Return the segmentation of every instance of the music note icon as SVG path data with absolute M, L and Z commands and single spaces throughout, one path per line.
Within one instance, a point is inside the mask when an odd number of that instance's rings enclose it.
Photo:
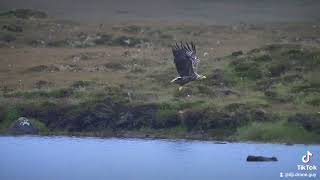
M 311 156 L 314 155 L 309 151 L 307 151 L 307 154 L 303 156 L 302 157 L 302 161 L 303 163 L 307 163 L 311 160 Z

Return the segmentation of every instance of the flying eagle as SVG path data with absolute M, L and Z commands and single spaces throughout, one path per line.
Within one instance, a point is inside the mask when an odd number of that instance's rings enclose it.
M 192 81 L 198 80 L 207 78 L 205 77 L 207 76 L 199 75 L 197 72 L 198 65 L 200 61 L 196 55 L 196 50 L 195 46 L 192 41 L 189 46 L 189 43 L 183 44 L 182 41 L 180 45 L 176 44 L 172 46 L 172 50 L 174 58 L 174 62 L 176 66 L 177 71 L 180 76 L 177 77 L 170 81 L 173 83 L 179 84 L 180 85 L 179 90 L 180 92 L 182 90 L 182 86 Z

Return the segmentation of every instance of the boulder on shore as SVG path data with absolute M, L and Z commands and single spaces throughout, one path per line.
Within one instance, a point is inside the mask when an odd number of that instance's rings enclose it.
M 250 162 L 264 162 L 273 161 L 277 161 L 279 160 L 275 157 L 270 157 L 256 156 L 249 155 L 247 158 L 247 161 Z
M 39 130 L 38 128 L 34 126 L 32 122 L 28 119 L 24 117 L 21 117 L 17 119 L 19 120 L 14 121 L 10 129 L 10 133 L 15 134 L 38 134 Z

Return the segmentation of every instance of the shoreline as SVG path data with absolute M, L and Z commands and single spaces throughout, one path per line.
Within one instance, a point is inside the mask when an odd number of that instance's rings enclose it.
M 150 140 L 171 141 L 183 141 L 194 142 L 192 141 L 199 142 L 206 142 L 214 144 L 234 144 L 232 143 L 241 144 L 270 144 L 288 146 L 298 146 L 302 145 L 303 146 L 307 146 L 320 145 L 319 143 L 312 143 L 308 144 L 300 143 L 296 143 L 274 142 L 262 141 L 240 140 L 221 140 L 209 139 L 185 138 L 155 137 L 157 136 L 152 137 L 134 136 L 102 136 L 80 135 L 70 134 L 68 135 L 66 134 L 53 133 L 49 135 L 33 134 L 23 134 L 19 135 L 15 134 L 0 134 L 0 137 L 32 137 L 49 138 L 53 137 L 54 138 L 69 138 L 90 139 L 90 138 L 97 139 L 122 139 L 127 140 L 125 139 L 131 140 L 129 139 L 146 140 Z
M 264 141 L 242 140 L 235 140 L 225 139 L 205 138 L 199 138 L 188 136 L 190 137 L 184 137 L 156 136 L 148 134 L 139 134 L 133 131 L 127 131 L 131 133 L 135 133 L 137 134 L 132 136 L 124 134 L 123 134 L 103 136 L 99 135 L 92 135 L 92 133 L 60 133 L 38 134 L 0 134 L 0 137 L 39 137 L 43 138 L 48 137 L 58 137 L 77 138 L 81 138 L 110 139 L 114 138 L 119 139 L 128 139 L 149 140 L 154 140 L 175 141 L 190 141 L 209 142 L 215 144 L 243 143 L 244 144 L 271 144 L 289 146 L 301 145 L 305 146 L 320 145 L 320 143 L 298 143 L 300 142 L 294 143 L 290 143 L 278 141 Z

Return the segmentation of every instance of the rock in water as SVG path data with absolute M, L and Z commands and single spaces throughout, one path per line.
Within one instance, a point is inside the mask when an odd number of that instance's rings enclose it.
M 247 158 L 247 161 L 250 162 L 261 162 L 274 161 L 278 161 L 276 157 L 270 157 L 256 156 L 249 155 Z
M 36 128 L 30 120 L 24 117 L 20 117 L 19 119 L 12 123 L 14 124 L 11 126 L 10 133 L 15 134 L 38 134 L 39 130 L 40 129 Z

